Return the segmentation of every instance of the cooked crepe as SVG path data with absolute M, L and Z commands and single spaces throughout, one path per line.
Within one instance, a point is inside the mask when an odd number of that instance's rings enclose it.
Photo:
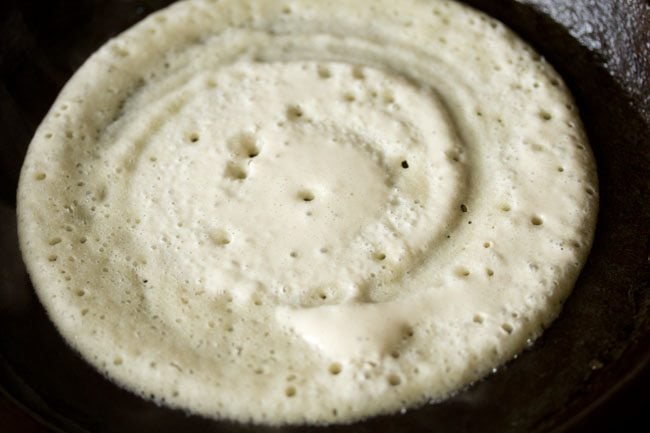
M 347 422 L 438 401 L 481 378 L 529 346 L 559 313 L 587 257 L 597 212 L 597 182 L 593 158 L 575 106 L 565 85 L 550 65 L 502 24 L 466 6 L 446 1 L 213 1 L 192 0 L 178 3 L 151 16 L 101 47 L 68 82 L 36 133 L 25 160 L 18 192 L 19 233 L 23 255 L 39 298 L 66 341 L 108 378 L 148 399 L 210 417 L 271 424 Z

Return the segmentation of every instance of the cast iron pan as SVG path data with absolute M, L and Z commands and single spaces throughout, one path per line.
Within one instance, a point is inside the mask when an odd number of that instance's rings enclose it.
M 561 315 L 533 347 L 493 375 L 446 402 L 393 416 L 384 416 L 353 425 L 324 428 L 264 428 L 208 420 L 148 403 L 109 383 L 69 349 L 48 320 L 34 293 L 17 248 L 15 214 L 15 190 L 24 154 L 35 129 L 70 75 L 102 42 L 170 1 L 160 0 L 55 0 L 46 2 L 5 0 L 0 10 L 0 389 L 48 429 L 70 432 L 287 432 L 310 431 L 355 432 L 395 431 L 488 432 L 567 432 L 589 428 L 601 432 L 604 425 L 618 424 L 628 432 L 633 428 L 623 419 L 607 421 L 606 401 L 622 387 L 629 388 L 621 405 L 630 404 L 642 431 L 649 431 L 650 424 L 640 412 L 649 410 L 650 321 L 648 315 L 650 276 L 650 6 L 647 0 L 531 0 L 525 1 L 469 0 L 470 4 L 498 18 L 524 37 L 558 69 L 575 95 L 598 163 L 601 197 L 600 212 L 594 247 L 572 296 L 568 300 Z M 0 431 L 11 429 L 0 416 Z

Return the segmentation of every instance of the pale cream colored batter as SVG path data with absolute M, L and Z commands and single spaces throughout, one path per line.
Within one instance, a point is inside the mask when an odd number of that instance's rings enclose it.
M 148 18 L 101 48 L 71 79 L 38 130 L 25 160 L 18 195 L 19 230 L 23 254 L 39 297 L 65 339 L 89 361 L 117 383 L 156 401 L 208 416 L 271 424 L 348 422 L 441 399 L 489 373 L 529 345 L 559 312 L 586 258 L 591 243 L 597 208 L 596 169 L 575 107 L 562 81 L 548 64 L 501 24 L 469 8 L 447 1 L 275 1 L 190 1 L 176 4 Z

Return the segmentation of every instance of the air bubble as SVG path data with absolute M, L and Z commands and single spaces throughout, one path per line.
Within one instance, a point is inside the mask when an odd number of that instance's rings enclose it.
M 458 267 L 455 272 L 458 277 L 467 277 L 470 275 L 470 271 L 467 268 L 463 267 Z
M 48 261 L 52 262 L 57 261 L 58 257 L 57 255 L 51 255 L 49 256 L 48 257 Z
M 501 325 L 501 327 L 506 333 L 510 334 L 512 333 L 514 329 L 512 325 L 508 323 L 505 323 Z
M 200 137 L 198 133 L 194 132 L 188 135 L 188 139 L 191 143 L 195 143 L 199 141 Z
M 34 177 L 37 181 L 41 181 L 45 179 L 46 178 L 46 174 L 42 172 L 38 172 L 40 173 L 36 173 Z
M 341 364 L 337 363 L 333 363 L 329 365 L 328 371 L 333 375 L 337 375 L 342 372 L 342 368 Z
M 391 386 L 397 386 L 401 384 L 401 379 L 398 375 L 394 374 L 390 374 L 388 377 L 388 381 Z
M 306 202 L 310 202 L 314 200 L 315 196 L 313 192 L 309 190 L 302 190 L 298 192 L 298 198 Z
M 486 273 L 488 277 L 492 277 L 494 275 L 494 271 L 492 269 L 488 268 L 487 270 L 486 268 Z
M 466 212 L 468 211 L 467 206 L 465 204 L 461 204 L 460 206 L 460 210 L 465 213 Z
M 230 140 L 229 144 L 235 148 L 234 151 L 239 155 L 243 155 L 249 158 L 254 158 L 258 156 L 260 152 L 255 135 L 248 133 L 243 133 L 236 136 Z
M 509 204 L 505 204 L 505 203 L 500 205 L 500 210 L 504 212 L 509 212 L 511 210 L 511 206 Z
M 49 242 L 49 245 L 52 246 L 59 244 L 63 240 L 59 237 L 54 237 L 56 238 L 52 238 Z
M 406 169 L 409 168 L 409 163 L 405 160 L 404 159 L 401 163 L 402 168 Z
M 386 259 L 386 254 L 382 252 L 377 252 L 373 253 L 373 258 L 378 261 L 382 261 Z
M 290 398 L 295 396 L 296 394 L 296 388 L 292 386 L 290 386 L 285 389 L 285 395 Z
M 482 315 L 478 314 L 476 314 L 475 316 L 474 314 L 473 321 L 474 323 L 481 324 L 484 322 L 484 319 Z
M 211 240 L 217 245 L 222 246 L 224 246 L 230 244 L 231 240 L 230 236 L 227 232 L 223 231 L 216 231 L 210 235 Z
M 365 79 L 365 75 L 362 67 L 360 66 L 354 66 L 352 70 L 352 74 L 353 78 L 360 80 L 361 80 Z
M 243 180 L 247 178 L 247 174 L 244 168 L 239 166 L 235 164 L 229 163 L 226 168 L 225 175 L 228 178 L 236 180 Z
M 543 221 L 541 217 L 537 216 L 533 216 L 532 218 L 531 216 L 531 224 L 537 226 L 539 226 L 543 224 Z
M 304 113 L 300 106 L 294 105 L 291 106 L 287 107 L 286 114 L 288 119 L 291 120 L 297 120 L 303 117 Z
M 488 241 L 487 241 L 483 243 L 483 247 L 486 248 L 490 248 L 492 245 L 492 243 Z
M 114 358 L 113 363 L 114 365 L 118 366 L 123 364 L 123 360 L 120 356 Z
M 539 116 L 545 121 L 549 121 L 552 119 L 552 115 L 548 112 L 546 111 L 540 111 Z

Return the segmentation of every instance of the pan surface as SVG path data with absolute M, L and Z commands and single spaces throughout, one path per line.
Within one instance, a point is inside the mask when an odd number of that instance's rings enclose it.
M 561 73 L 576 98 L 598 164 L 601 202 L 596 235 L 591 255 L 561 315 L 532 348 L 494 374 L 445 402 L 398 415 L 379 417 L 352 426 L 265 428 L 208 420 L 148 403 L 110 383 L 70 350 L 49 321 L 33 291 L 16 244 L 15 191 L 24 154 L 34 132 L 62 86 L 83 61 L 106 40 L 170 1 L 166 0 L 57 0 L 46 2 L 9 0 L 0 6 L 0 259 L 0 389 L 51 430 L 70 432 L 250 432 L 289 432 L 318 431 L 349 432 L 404 431 L 485 432 L 530 432 L 607 431 L 618 421 L 626 431 L 635 431 L 626 421 L 606 418 L 612 409 L 642 421 L 639 431 L 647 431 L 650 425 L 640 412 L 650 410 L 647 390 L 650 383 L 650 194 L 650 4 L 645 0 L 586 0 L 466 1 L 505 23 L 535 47 Z M 7 419 L 0 411 L 0 431 L 12 431 Z M 622 398 L 615 395 L 622 386 L 628 389 Z

